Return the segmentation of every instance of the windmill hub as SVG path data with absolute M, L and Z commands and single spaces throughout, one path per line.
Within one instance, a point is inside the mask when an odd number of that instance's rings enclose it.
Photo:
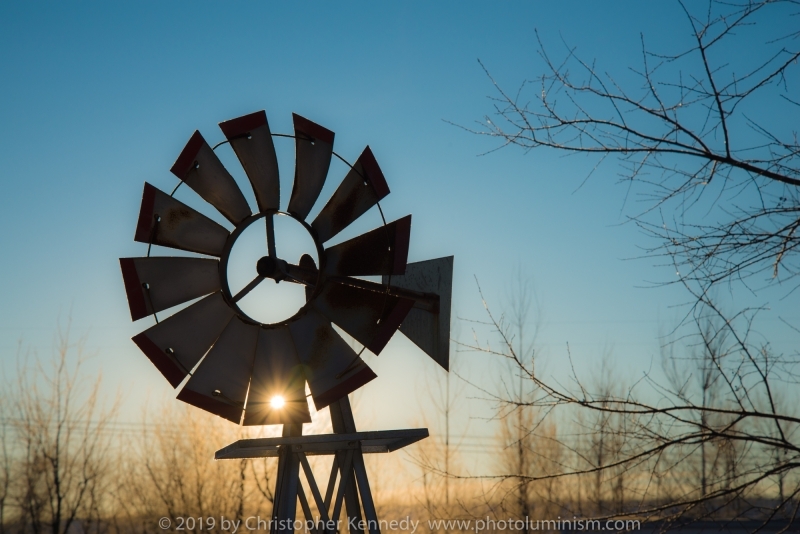
M 221 259 L 221 267 L 224 273 L 223 291 L 229 302 L 252 321 L 266 325 L 282 323 L 292 317 L 306 304 L 307 298 L 306 290 L 312 291 L 317 284 L 318 273 L 316 265 L 321 249 L 306 225 L 291 214 L 276 210 L 266 210 L 243 221 L 229 237 L 226 250 Z M 309 272 L 301 271 L 298 265 L 301 258 L 307 258 L 305 264 L 314 268 Z
M 256 266 L 258 274 L 264 277 L 271 278 L 278 282 L 279 282 L 285 278 L 287 270 L 287 263 L 283 260 L 269 256 L 265 256 L 258 261 Z

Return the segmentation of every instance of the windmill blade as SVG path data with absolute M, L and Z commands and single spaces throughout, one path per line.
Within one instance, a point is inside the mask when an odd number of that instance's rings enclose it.
M 143 243 L 153 244 L 220 257 L 223 253 L 229 233 L 226 229 L 207 217 L 149 184 L 145 182 L 139 217 L 134 240 Z
M 220 335 L 218 339 L 178 396 L 178 399 L 238 424 L 241 419 L 247 394 L 260 327 L 246 323 L 234 316 Z
M 306 377 L 316 409 L 319 410 L 362 386 L 376 377 L 374 373 L 332 327 L 329 320 L 315 309 L 309 309 L 301 318 L 290 323 L 289 326 L 299 359 L 305 366 Z
M 205 200 L 211 204 L 232 223 L 237 224 L 251 214 L 249 206 L 237 184 L 199 132 L 195 131 L 173 166 L 171 172 L 195 191 Z
M 298 115 L 293 114 L 293 119 L 296 138 L 296 162 L 294 182 L 291 198 L 287 210 L 302 219 L 307 217 L 322 190 L 330 164 L 333 150 L 334 133 L 329 130 Z
M 313 301 L 314 307 L 376 355 L 380 353 L 398 328 L 414 305 L 415 301 L 338 283 L 329 283 L 324 285 L 322 291 Z
M 280 194 L 279 168 L 272 136 L 264 110 L 220 123 L 219 126 L 228 140 L 242 165 L 252 185 L 260 212 L 270 209 L 279 209 Z
M 167 379 L 176 388 L 217 339 L 234 314 L 222 296 L 221 292 L 217 292 L 197 302 L 132 338 L 135 343 Z
M 328 202 L 318 215 L 311 225 L 314 229 L 320 242 L 324 243 L 345 228 L 378 202 L 389 194 L 389 189 L 382 172 L 369 146 L 367 146 Z
M 298 423 L 312 422 L 305 393 L 305 378 L 302 365 L 298 359 L 291 333 L 287 326 L 273 329 L 260 329 L 252 375 L 243 424 L 247 426 L 256 425 Z M 286 402 L 281 408 L 272 407 L 271 400 L 276 396 L 280 397 Z
M 450 323 L 453 264 L 454 257 L 441 258 L 408 264 L 404 275 L 391 277 L 391 286 L 423 293 L 439 295 L 439 309 L 426 309 L 417 306 L 410 311 L 400 327 L 400 331 L 404 334 L 443 368 L 449 371 L 449 357 Z M 383 276 L 383 283 L 388 284 L 389 276 Z
M 120 263 L 131 314 L 134 321 L 179 304 L 220 290 L 219 261 L 214 259 L 189 258 L 185 257 L 147 257 L 145 258 L 121 258 Z
M 325 274 L 342 276 L 397 275 L 404 273 L 407 260 L 411 223 L 411 214 L 384 226 L 332 247 L 325 251 Z

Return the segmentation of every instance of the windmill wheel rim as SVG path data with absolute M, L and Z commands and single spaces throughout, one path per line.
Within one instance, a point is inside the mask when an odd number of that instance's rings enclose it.
M 292 213 L 275 209 L 269 209 L 251 215 L 239 223 L 227 239 L 219 265 L 219 274 L 222 294 L 226 302 L 235 312 L 239 318 L 248 323 L 257 325 L 263 328 L 276 328 L 284 326 L 301 317 L 310 307 L 314 298 L 318 295 L 325 283 L 325 277 L 323 273 L 325 260 L 324 249 L 312 227 L 304 220 Z M 287 216 L 301 225 L 313 240 L 319 262 L 317 279 L 312 297 L 292 315 L 285 319 L 271 323 L 266 323 L 256 320 L 244 311 L 240 307 L 234 300 L 233 294 L 230 289 L 227 270 L 232 250 L 235 244 L 244 231 L 258 221 L 274 215 Z

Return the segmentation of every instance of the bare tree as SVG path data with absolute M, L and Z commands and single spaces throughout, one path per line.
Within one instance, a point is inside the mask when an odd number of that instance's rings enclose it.
M 631 215 L 631 220 L 656 240 L 647 253 L 667 258 L 692 299 L 679 342 L 666 364 L 667 384 L 646 376 L 625 392 L 595 389 L 575 372 L 571 389 L 528 369 L 505 323 L 489 313 L 489 322 L 503 341 L 499 350 L 475 344 L 474 348 L 510 360 L 542 392 L 528 404 L 544 409 L 567 410 L 586 430 L 612 416 L 613 457 L 587 457 L 586 452 L 605 450 L 583 433 L 584 444 L 565 443 L 575 461 L 553 474 L 536 474 L 531 480 L 589 476 L 601 481 L 614 477 L 624 495 L 639 495 L 637 502 L 623 496 L 627 512 L 663 520 L 748 518 L 768 522 L 780 517 L 794 519 L 800 506 L 800 448 L 798 418 L 789 408 L 796 400 L 800 354 L 777 354 L 768 342 L 757 342 L 752 330 L 758 308 L 726 313 L 710 296 L 719 283 L 742 283 L 753 289 L 762 283 L 797 283 L 800 236 L 800 146 L 796 132 L 785 128 L 800 121 L 797 87 L 800 30 L 766 35 L 758 28 L 771 28 L 773 20 L 800 17 L 798 2 L 766 0 L 675 4 L 684 13 L 691 40 L 685 47 L 668 53 L 654 53 L 641 37 L 641 65 L 629 70 L 639 79 L 631 83 L 609 73 L 568 46 L 559 58 L 539 42 L 544 73 L 510 93 L 495 83 L 494 115 L 486 117 L 473 132 L 528 150 L 547 149 L 616 161 L 622 167 L 622 181 L 644 200 L 644 208 Z M 508 394 L 496 402 L 516 403 Z M 745 45 L 749 54 L 730 52 Z M 682 371 L 689 359 L 691 372 Z
M 593 506 L 591 512 L 595 515 L 611 513 L 623 513 L 625 506 L 625 491 L 626 469 L 608 467 L 616 464 L 623 454 L 626 435 L 623 428 L 624 422 L 620 414 L 612 410 L 598 410 L 584 415 L 578 426 L 583 438 L 576 449 L 587 468 L 592 470 L 587 486 L 587 496 Z M 609 353 L 605 353 L 600 367 L 589 382 L 589 388 L 605 408 L 607 400 L 619 395 L 621 389 L 619 378 L 615 376 Z
M 604 517 L 619 517 L 620 513 L 663 522 L 665 527 L 687 521 L 749 519 L 764 524 L 780 519 L 785 529 L 796 528 L 800 497 L 800 418 L 780 403 L 776 390 L 799 386 L 797 357 L 784 358 L 750 338 L 754 309 L 727 317 L 706 294 L 694 294 L 701 305 L 694 308 L 695 333 L 683 341 L 696 343 L 692 349 L 701 351 L 694 374 L 673 373 L 671 384 L 662 384 L 647 376 L 626 391 L 594 390 L 580 374 L 574 372 L 572 390 L 530 371 L 517 353 L 506 326 L 486 308 L 490 324 L 501 339 L 500 349 L 474 344 L 471 349 L 512 361 L 541 392 L 525 404 L 542 410 L 576 412 L 605 426 L 602 433 L 590 424 L 585 427 L 594 432 L 595 443 L 584 449 L 604 456 L 592 458 L 573 445 L 577 461 L 562 463 L 559 472 L 528 475 L 513 471 L 486 478 L 515 480 L 523 476 L 534 482 L 552 479 L 598 477 L 598 485 L 612 478 L 620 483 L 620 488 L 636 498 L 622 496 L 620 506 L 597 509 Z M 699 459 L 699 484 L 686 474 L 695 457 Z M 617 491 L 613 484 L 607 493 L 598 488 L 596 499 Z M 494 401 L 514 405 L 517 400 L 500 396 Z M 672 488 L 666 492 L 659 480 L 670 479 Z M 613 443 L 596 444 L 601 437 Z
M 472 506 L 461 487 L 457 487 L 451 473 L 460 471 L 462 446 L 467 426 L 454 433 L 455 418 L 458 412 L 464 405 L 465 382 L 460 378 L 460 359 L 451 355 L 449 372 L 445 373 L 440 379 L 433 377 L 426 378 L 424 391 L 419 392 L 418 399 L 423 426 L 435 429 L 432 436 L 411 449 L 408 454 L 409 460 L 419 468 L 421 488 L 416 499 L 423 508 L 429 520 L 444 519 L 449 520 L 460 516 L 465 508 Z
M 16 509 L 14 521 L 22 531 L 66 533 L 76 524 L 83 530 L 100 527 L 101 499 L 111 479 L 111 426 L 116 415 L 117 403 L 105 405 L 100 395 L 100 376 L 84 376 L 82 370 L 86 358 L 82 341 L 71 343 L 68 328 L 57 335 L 55 355 L 49 364 L 38 362 L 31 368 L 29 358 L 20 363 L 15 381 L 5 384 L 8 401 L 7 417 L 4 421 L 4 471 L 13 478 L 13 483 L 5 485 Z M 6 430 L 13 438 L 6 441 Z
M 12 460 L 9 439 L 9 432 L 11 423 L 9 419 L 8 406 L 11 400 L 5 398 L 4 391 L 0 390 L 0 534 L 5 534 L 6 530 L 6 511 L 9 507 L 11 494 L 11 470 Z
M 536 79 L 524 82 L 517 93 L 508 92 L 495 83 L 494 116 L 487 116 L 473 132 L 502 140 L 502 146 L 515 145 L 527 150 L 539 148 L 615 158 L 623 166 L 622 180 L 643 197 L 646 207 L 631 218 L 660 243 L 648 252 L 672 258 L 683 281 L 699 282 L 702 288 L 724 280 L 743 279 L 768 270 L 776 282 L 793 279 L 800 271 L 797 254 L 800 243 L 800 147 L 796 132 L 786 131 L 785 125 L 800 122 L 797 80 L 800 30 L 788 35 L 770 35 L 766 43 L 753 42 L 755 29 L 781 17 L 800 18 L 800 8 L 795 1 L 710 1 L 705 9 L 680 3 L 693 39 L 688 48 L 665 54 L 649 50 L 642 35 L 642 63 L 631 70 L 639 78 L 638 83 L 625 85 L 568 46 L 562 57 L 556 58 L 539 42 L 545 72 Z M 781 108 L 768 114 L 784 122 L 771 121 L 762 111 L 766 105 Z M 745 44 L 750 54 L 729 51 Z
M 519 476 L 508 481 L 512 483 L 513 503 L 509 510 L 517 517 L 523 519 L 533 516 L 532 487 L 529 479 L 536 467 L 534 447 L 535 437 L 540 415 L 530 407 L 529 403 L 534 393 L 524 373 L 513 365 L 508 367 L 507 376 L 503 377 L 501 388 L 505 397 L 511 399 L 512 403 L 501 403 L 498 415 L 501 428 L 498 436 L 501 442 L 502 452 L 498 459 L 502 468 L 507 472 L 516 472 Z M 510 340 L 528 373 L 535 373 L 535 343 L 541 324 L 541 312 L 531 280 L 523 274 L 522 267 L 517 265 L 511 285 L 508 289 L 509 313 L 507 326 L 513 336 Z M 532 333 L 529 329 L 533 311 L 535 321 Z M 532 339 L 527 339 L 528 333 Z
M 273 497 L 270 477 L 275 468 L 274 459 L 255 459 L 236 461 L 214 461 L 214 451 L 229 443 L 245 436 L 242 429 L 214 416 L 202 413 L 190 406 L 176 406 L 173 400 L 169 399 L 151 411 L 152 417 L 146 416 L 141 425 L 142 431 L 138 440 L 128 447 L 123 469 L 127 477 L 115 490 L 119 516 L 130 530 L 152 531 L 159 528 L 158 518 L 165 517 L 170 520 L 171 529 L 189 532 L 226 532 L 230 529 L 222 523 L 222 518 L 241 526 L 249 515 L 268 517 Z

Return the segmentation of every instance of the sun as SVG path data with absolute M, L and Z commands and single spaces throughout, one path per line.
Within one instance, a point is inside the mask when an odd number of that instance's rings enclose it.
M 270 404 L 273 409 L 278 409 L 282 408 L 285 404 L 285 400 L 282 396 L 278 395 L 271 397 Z

